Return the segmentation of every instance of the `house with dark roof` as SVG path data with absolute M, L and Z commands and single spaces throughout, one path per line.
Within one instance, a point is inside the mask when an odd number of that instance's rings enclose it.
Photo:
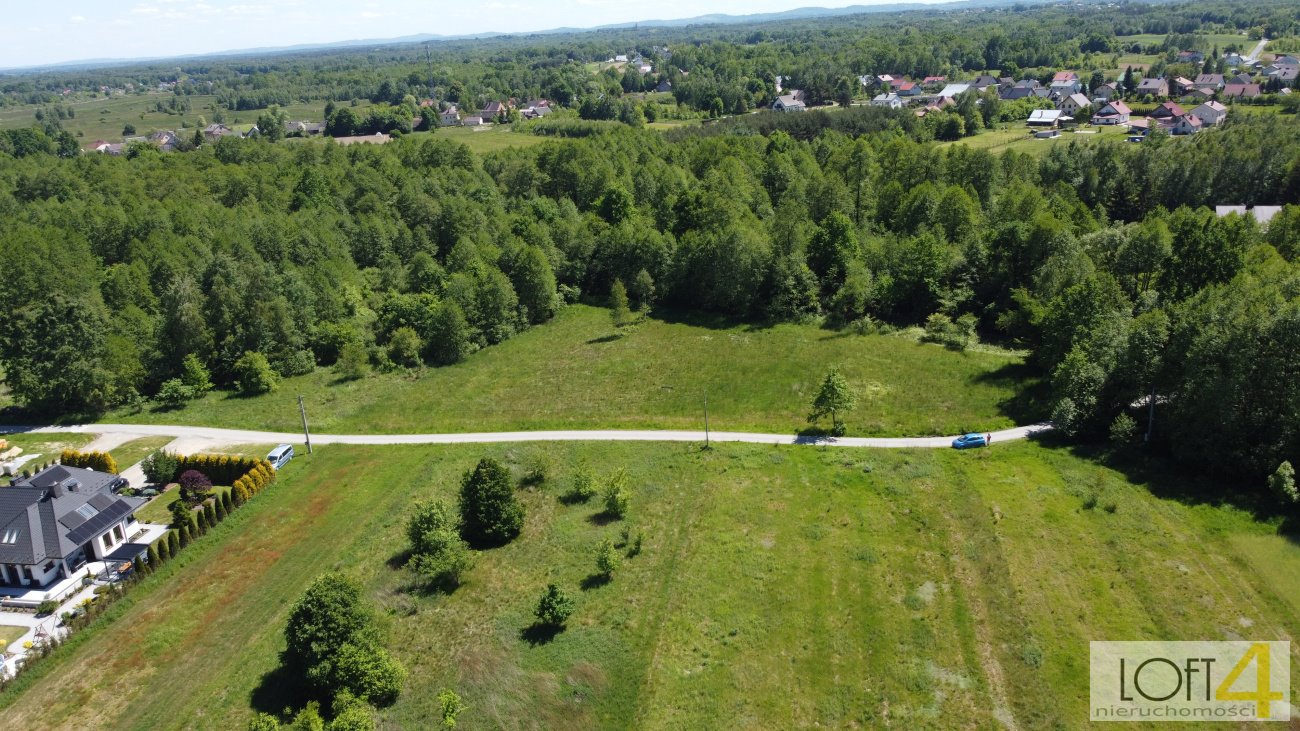
M 1165 97 L 1169 95 L 1169 84 L 1162 78 L 1150 78 L 1141 80 L 1136 89 L 1137 96 Z
M 1222 89 L 1225 83 L 1223 74 L 1201 74 L 1197 76 L 1194 82 L 1195 87 L 1200 88 L 1210 87 L 1216 90 Z
M 1175 135 L 1185 135 L 1194 134 L 1200 131 L 1203 126 L 1201 119 L 1190 114 L 1187 114 L 1178 118 L 1174 124 L 1169 128 L 1171 133 Z
M 211 142 L 221 139 L 223 137 L 236 134 L 233 129 L 224 124 L 218 123 L 206 126 L 203 131 L 204 139 Z
M 1252 99 L 1260 96 L 1262 92 L 1259 84 L 1250 83 L 1248 84 L 1239 84 L 1233 83 L 1225 86 L 1222 93 L 1223 98 L 1241 98 Z
M 1184 115 L 1185 111 L 1181 106 L 1174 102 L 1165 102 L 1154 109 L 1149 116 L 1154 119 L 1175 119 Z
M 1181 51 L 1176 55 L 1179 63 L 1195 63 L 1199 64 L 1204 62 L 1204 53 L 1198 51 L 1187 50 Z
M 486 119 L 494 119 L 509 110 L 507 106 L 501 102 L 495 101 L 491 101 L 486 104 L 481 111 L 480 116 Z
M 43 587 L 70 576 L 88 562 L 105 560 L 127 543 L 136 531 L 135 511 L 144 505 L 145 499 L 119 496 L 115 491 L 127 485 L 127 481 L 117 475 L 82 468 L 54 465 L 30 477 L 16 478 L 9 488 L 0 488 L 0 583 L 6 586 Z

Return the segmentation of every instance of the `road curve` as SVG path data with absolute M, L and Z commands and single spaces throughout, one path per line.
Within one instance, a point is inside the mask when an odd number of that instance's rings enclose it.
M 654 430 L 544 430 L 536 431 L 470 433 L 361 435 L 311 434 L 312 444 L 396 445 L 405 444 L 462 444 L 541 441 L 637 441 L 704 442 L 704 431 Z M 127 424 L 81 424 L 61 426 L 0 426 L 0 432 L 15 431 L 50 433 L 127 434 L 141 437 L 158 436 L 210 441 L 223 444 L 254 443 L 281 443 L 300 444 L 304 443 L 303 434 L 187 426 Z M 787 444 L 879 448 L 942 448 L 951 446 L 952 436 L 887 438 L 855 437 L 818 437 L 782 434 L 710 431 L 709 441 L 769 444 Z M 1049 424 L 1036 424 L 992 432 L 992 443 L 1018 440 L 1052 428 Z

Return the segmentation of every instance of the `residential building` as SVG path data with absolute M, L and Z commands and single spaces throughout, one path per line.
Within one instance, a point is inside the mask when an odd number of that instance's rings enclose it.
M 1137 85 L 1136 92 L 1138 96 L 1147 96 L 1160 98 L 1169 96 L 1169 84 L 1162 78 L 1156 78 L 1152 79 L 1144 79 Z
M 439 115 L 439 125 L 444 127 L 451 126 L 457 126 L 461 124 L 460 114 L 457 107 L 453 106 L 443 111 Z
M 1181 96 L 1187 93 L 1196 87 L 1195 82 L 1184 77 L 1180 76 L 1172 80 L 1169 84 L 1169 89 L 1170 93 L 1177 96 Z
M 1225 106 L 1218 102 L 1214 101 L 1209 101 L 1191 110 L 1189 114 L 1200 119 L 1204 126 L 1216 126 L 1221 123 L 1227 117 L 1227 110 Z
M 779 96 L 774 102 L 772 106 L 772 111 L 783 112 L 801 112 L 806 111 L 806 105 L 798 97 L 798 92 Z
M 1033 110 L 1026 123 L 1031 126 L 1038 126 L 1055 127 L 1065 121 L 1072 121 L 1072 118 L 1065 115 L 1061 110 L 1055 109 L 1048 110 Z
M 922 87 L 928 89 L 938 89 L 945 85 L 946 81 L 946 76 L 925 76 L 921 83 Z
M 1194 134 L 1198 132 L 1202 129 L 1203 125 L 1200 119 L 1192 115 L 1188 114 L 1178 118 L 1173 125 L 1169 128 L 1171 133 L 1175 135 L 1185 135 Z
M 1174 102 L 1165 102 L 1157 107 L 1150 113 L 1149 117 L 1153 119 L 1162 120 L 1172 120 L 1183 116 L 1186 112 L 1181 106 Z
M 655 89 L 655 92 L 661 93 L 672 92 L 672 84 L 670 80 L 665 79 L 658 84 Z
M 1056 106 L 1062 113 L 1071 117 L 1077 116 L 1081 111 L 1089 108 L 1091 104 L 1087 97 L 1080 93 L 1075 93 L 1061 99 Z
M 880 94 L 873 98 L 870 103 L 873 106 L 887 107 L 893 109 L 899 109 L 903 107 L 903 103 L 897 94 L 890 93 L 888 94 Z
M 1183 100 L 1194 103 L 1199 103 L 1211 100 L 1215 97 L 1217 92 L 1212 88 L 1207 87 L 1203 88 L 1196 88 L 1192 89 L 1182 96 Z
M 959 95 L 968 91 L 972 88 L 970 84 L 962 83 L 953 83 L 945 86 L 937 95 L 942 98 L 954 98 Z
M 999 82 L 998 78 L 988 75 L 980 75 L 970 83 L 971 87 L 981 91 L 991 86 L 998 86 Z
M 508 111 L 508 107 L 504 103 L 496 101 L 491 101 L 486 104 L 479 114 L 485 119 L 495 119 L 504 113 Z
M 919 95 L 921 91 L 920 85 L 913 82 L 903 82 L 898 85 L 896 92 L 899 96 L 908 97 Z
M 1092 124 L 1097 125 L 1111 125 L 1126 124 L 1130 121 L 1131 112 L 1130 108 L 1122 101 L 1116 100 L 1107 103 L 1098 110 L 1091 118 Z
M 1194 63 L 1199 64 L 1203 63 L 1205 58 L 1204 53 L 1197 51 L 1182 51 L 1178 53 L 1177 58 L 1178 62 L 1183 63 Z
M 1201 74 L 1196 77 L 1194 83 L 1197 88 L 1212 88 L 1216 91 L 1223 88 L 1225 84 L 1224 75 L 1212 73 L 1210 74 Z
M 211 124 L 204 128 L 203 133 L 204 139 L 208 141 L 217 141 L 223 137 L 235 134 L 234 130 L 224 124 Z
M 1109 82 L 1101 85 L 1092 91 L 1093 97 L 1102 101 L 1107 102 L 1118 99 L 1120 96 L 1118 85 L 1116 82 Z
M 127 544 L 138 530 L 134 514 L 146 501 L 142 499 L 118 496 L 114 492 L 128 484 L 118 475 L 55 464 L 28 478 L 17 478 L 9 488 L 0 488 L 0 583 L 9 586 L 44 587 L 57 580 L 69 578 L 86 563 L 116 557 L 115 551 Z
M 1250 83 L 1248 84 L 1234 84 L 1225 85 L 1221 96 L 1224 98 L 1237 99 L 1252 99 L 1260 96 L 1262 92 L 1259 84 Z

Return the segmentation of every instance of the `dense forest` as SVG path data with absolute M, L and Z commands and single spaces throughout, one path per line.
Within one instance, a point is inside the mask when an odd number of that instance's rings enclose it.
M 163 154 L 146 145 L 123 157 L 75 154 L 75 141 L 52 124 L 0 134 L 0 365 L 12 396 L 32 414 L 92 414 L 145 400 L 176 401 L 212 385 L 255 393 L 320 366 L 396 368 L 452 363 L 546 321 L 567 301 L 605 302 L 619 282 L 634 306 L 694 309 L 751 321 L 816 321 L 868 331 L 882 324 L 977 330 L 981 338 L 1026 349 L 1054 389 L 1052 419 L 1064 433 L 1087 440 L 1147 427 L 1147 404 L 1158 404 L 1154 440 L 1190 463 L 1262 477 L 1300 454 L 1300 355 L 1300 125 L 1285 115 L 1232 115 L 1224 126 L 1181 140 L 1156 132 L 1143 145 L 1062 143 L 1042 157 L 940 146 L 948 119 L 970 126 L 996 121 L 997 100 L 966 95 L 956 109 L 921 120 L 908 112 L 874 108 L 796 115 L 765 113 L 662 133 L 633 125 L 562 118 L 531 130 L 564 138 L 481 156 L 437 134 L 401 137 L 382 147 L 225 138 L 185 154 Z M 691 73 L 673 91 L 690 105 L 745 89 L 740 109 L 768 98 L 773 69 L 784 69 L 808 90 L 823 72 L 827 94 L 847 71 L 886 69 L 919 75 L 991 67 L 1065 65 L 1115 51 L 1116 34 L 1179 34 L 1226 28 L 1295 33 L 1297 15 L 1263 3 L 1134 5 L 1016 8 L 956 15 L 933 11 L 863 18 L 859 25 L 818 21 L 744 28 L 665 30 L 441 44 L 429 63 L 416 48 L 279 57 L 246 68 L 237 60 L 185 62 L 178 96 L 200 86 L 232 106 L 324 96 L 395 101 L 425 89 L 430 66 L 436 93 L 471 99 L 538 94 L 574 104 L 621 80 L 584 69 L 584 61 L 635 47 L 661 65 L 671 36 L 671 66 Z M 5 83 L 5 98 L 41 96 L 55 88 L 165 79 L 167 71 L 109 70 L 27 76 Z M 1250 217 L 1214 215 L 1215 204 L 1289 204 L 1264 230 Z

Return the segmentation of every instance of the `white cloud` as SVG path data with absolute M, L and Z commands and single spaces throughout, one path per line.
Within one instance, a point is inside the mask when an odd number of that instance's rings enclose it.
M 87 19 L 83 16 L 77 15 L 70 18 L 71 22 L 76 23 L 82 23 Z
M 160 8 L 149 6 L 136 6 L 129 11 L 133 14 L 140 15 L 152 15 L 160 13 Z

